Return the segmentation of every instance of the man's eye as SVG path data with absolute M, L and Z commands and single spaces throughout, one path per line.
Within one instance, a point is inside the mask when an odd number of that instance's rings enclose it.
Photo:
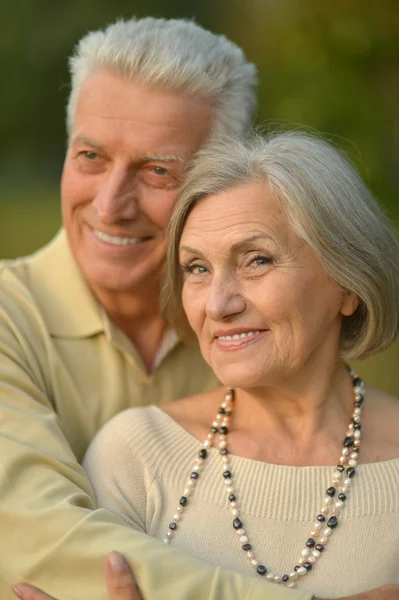
M 163 176 L 168 174 L 168 170 L 166 168 L 162 167 L 153 167 L 153 171 L 155 174 Z
M 94 152 L 90 151 L 84 151 L 83 154 L 88 160 L 96 160 L 94 159 L 98 158 L 98 154 Z

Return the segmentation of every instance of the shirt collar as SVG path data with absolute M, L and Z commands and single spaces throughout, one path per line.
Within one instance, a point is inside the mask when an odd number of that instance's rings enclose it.
M 107 318 L 95 299 L 88 286 L 70 251 L 64 230 L 62 228 L 55 239 L 28 259 L 28 268 L 31 287 L 33 293 L 40 306 L 50 333 L 55 336 L 70 338 L 88 337 L 104 331 L 104 318 Z

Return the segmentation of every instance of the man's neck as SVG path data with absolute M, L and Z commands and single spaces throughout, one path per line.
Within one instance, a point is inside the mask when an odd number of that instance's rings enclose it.
M 147 370 L 151 371 L 154 360 L 165 330 L 165 323 L 160 314 L 159 305 L 159 289 L 157 285 L 155 289 L 143 289 L 137 294 L 126 292 L 117 294 L 113 291 L 103 290 L 93 290 L 98 301 L 114 324 L 129 338 L 142 358 Z

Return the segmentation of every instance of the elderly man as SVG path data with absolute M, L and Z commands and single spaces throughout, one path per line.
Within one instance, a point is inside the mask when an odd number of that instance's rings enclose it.
M 85 36 L 71 61 L 72 87 L 68 107 L 69 145 L 62 178 L 62 209 L 64 229 L 52 243 L 31 257 L 3 263 L 0 269 L 0 399 L 1 429 L 0 508 L 2 537 L 0 567 L 0 599 L 12 599 L 11 582 L 32 583 L 60 600 L 102 599 L 107 597 L 103 571 L 104 556 L 116 549 L 123 553 L 132 566 L 143 593 L 149 598 L 222 598 L 263 597 L 263 582 L 252 581 L 214 569 L 130 530 L 117 516 L 95 508 L 95 498 L 80 463 L 88 444 L 101 425 L 119 411 L 130 406 L 155 403 L 195 393 L 216 383 L 196 348 L 182 344 L 166 326 L 159 312 L 159 288 L 165 252 L 165 230 L 187 159 L 214 133 L 242 132 L 249 127 L 254 103 L 255 68 L 246 61 L 241 50 L 222 36 L 216 36 L 189 22 L 151 19 L 131 20 Z

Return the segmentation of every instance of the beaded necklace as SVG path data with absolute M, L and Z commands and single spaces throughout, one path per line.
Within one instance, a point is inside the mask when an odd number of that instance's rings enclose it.
M 308 539 L 293 570 L 288 574 L 278 575 L 268 572 L 266 568 L 256 557 L 243 523 L 239 517 L 240 513 L 230 465 L 230 459 L 227 444 L 229 430 L 228 424 L 233 408 L 235 393 L 233 389 L 228 389 L 201 450 L 199 451 L 182 496 L 164 539 L 164 544 L 170 544 L 178 529 L 183 515 L 208 456 L 208 450 L 213 446 L 217 435 L 219 452 L 222 460 L 223 478 L 233 521 L 233 527 L 243 550 L 257 574 L 272 582 L 285 585 L 289 588 L 296 587 L 299 579 L 310 571 L 321 556 L 333 531 L 338 525 L 340 513 L 344 506 L 352 479 L 355 475 L 360 445 L 361 429 L 360 418 L 364 395 L 364 383 L 352 369 L 348 369 L 352 380 L 354 400 L 352 416 L 345 437 L 339 462 L 331 480 L 331 486 L 326 491 L 326 496 L 319 514 L 317 515 Z

